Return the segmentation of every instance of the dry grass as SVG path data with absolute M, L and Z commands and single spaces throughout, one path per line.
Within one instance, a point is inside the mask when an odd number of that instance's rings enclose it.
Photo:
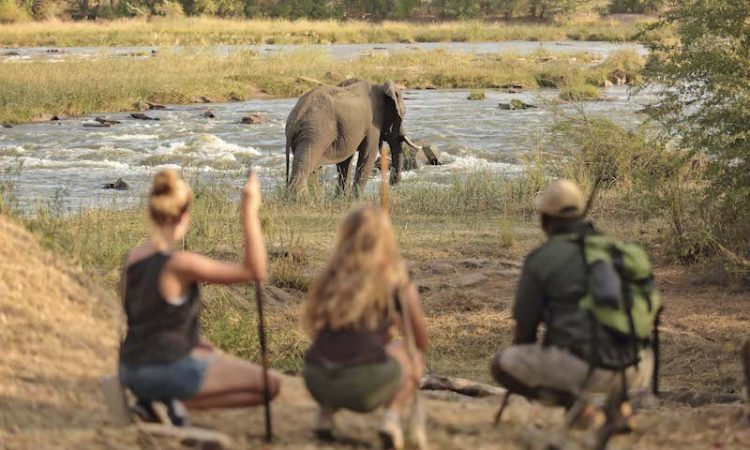
M 592 21 L 562 24 L 491 23 L 476 21 L 465 21 L 426 23 L 394 22 L 373 23 L 356 21 L 266 20 L 247 20 L 192 17 L 178 18 L 125 19 L 110 21 L 98 21 L 64 22 L 56 20 L 45 22 L 30 22 L 4 25 L 0 30 L 0 46 L 108 46 L 149 45 L 159 46 L 229 44 L 305 44 L 402 42 L 466 42 L 524 40 L 544 41 L 568 39 L 581 40 L 629 41 L 649 19 L 641 22 L 625 22 L 605 18 Z
M 81 281 L 86 278 L 79 270 L 71 269 L 40 248 L 33 236 L 4 217 L 0 217 L 0 288 L 3 293 L 0 303 L 0 339 L 3 343 L 3 355 L 0 370 L 0 439 L 5 449 L 15 432 L 19 432 L 30 448 L 44 446 L 55 433 L 103 425 L 106 411 L 101 401 L 92 401 L 91 396 L 97 394 L 97 376 L 114 370 L 116 357 L 117 332 L 115 303 L 99 289 L 88 288 Z

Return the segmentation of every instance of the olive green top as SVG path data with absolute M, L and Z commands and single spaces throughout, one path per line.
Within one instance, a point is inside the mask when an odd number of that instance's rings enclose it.
M 623 352 L 631 352 L 627 344 L 618 342 L 589 316 L 588 312 L 579 308 L 579 302 L 588 292 L 587 270 L 580 243 L 568 238 L 560 239 L 562 235 L 578 234 L 582 235 L 599 234 L 591 224 L 582 220 L 557 227 L 545 243 L 530 253 L 525 260 L 513 312 L 517 327 L 515 344 L 537 343 L 538 326 L 544 322 L 546 330 L 542 345 L 561 347 L 588 361 L 597 361 L 597 365 L 612 366 L 623 357 Z

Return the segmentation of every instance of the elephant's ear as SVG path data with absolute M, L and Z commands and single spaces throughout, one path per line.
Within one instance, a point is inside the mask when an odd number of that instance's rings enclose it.
M 403 103 L 399 98 L 399 93 L 398 88 L 393 81 L 387 81 L 384 85 L 384 91 L 386 96 L 390 98 L 393 102 L 399 117 L 403 120 L 405 113 L 405 109 Z

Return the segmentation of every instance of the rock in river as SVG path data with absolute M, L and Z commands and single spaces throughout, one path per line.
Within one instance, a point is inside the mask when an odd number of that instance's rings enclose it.
M 513 99 L 508 103 L 501 103 L 497 106 L 501 109 L 508 110 L 518 110 L 525 109 L 536 108 L 536 106 L 529 104 L 527 104 L 517 99 Z
M 105 117 L 96 117 L 94 120 L 100 124 L 107 125 L 111 125 L 118 124 L 122 123 L 120 121 L 108 119 Z
M 262 124 L 268 122 L 268 120 L 267 115 L 254 113 L 249 115 L 242 118 L 241 123 L 246 124 Z
M 161 119 L 157 118 L 151 117 L 145 114 L 141 113 L 131 113 L 130 116 L 131 118 L 139 120 L 142 120 L 157 121 Z
M 166 106 L 158 103 L 152 102 L 145 102 L 148 107 L 148 109 L 153 110 L 161 110 L 166 109 Z
M 108 183 L 103 185 L 101 189 L 123 190 L 127 190 L 131 187 L 121 178 L 119 178 L 113 183 Z

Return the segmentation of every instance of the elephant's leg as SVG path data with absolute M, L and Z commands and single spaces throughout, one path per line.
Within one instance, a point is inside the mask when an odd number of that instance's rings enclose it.
M 337 164 L 338 178 L 339 192 L 345 194 L 343 195 L 348 195 L 350 191 L 349 176 L 350 168 L 353 157 L 353 155 L 345 160 Z
M 355 194 L 358 195 L 363 192 L 367 182 L 373 171 L 374 166 L 379 150 L 379 134 L 376 132 L 371 132 L 360 145 L 358 149 L 358 159 L 354 182 Z

